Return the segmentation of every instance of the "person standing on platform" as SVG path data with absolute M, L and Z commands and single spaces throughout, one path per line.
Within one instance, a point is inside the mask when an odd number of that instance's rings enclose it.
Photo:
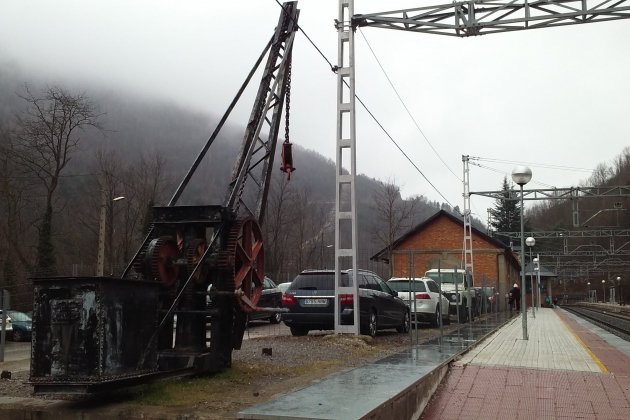
M 511 303 L 513 302 L 515 306 L 517 311 L 520 311 L 520 304 L 521 296 L 520 289 L 517 283 L 514 283 L 513 287 L 510 291 L 510 299 Z

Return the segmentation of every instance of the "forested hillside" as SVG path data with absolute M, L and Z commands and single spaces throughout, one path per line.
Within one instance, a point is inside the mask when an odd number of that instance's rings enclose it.
M 31 297 L 28 276 L 49 275 L 94 275 L 98 251 L 99 219 L 104 205 L 107 213 L 105 274 L 120 274 L 137 249 L 149 224 L 152 206 L 166 204 L 212 131 L 222 110 L 213 110 L 215 114 L 203 115 L 166 103 L 95 88 L 78 91 L 72 86 L 60 86 L 30 79 L 15 69 L 4 67 L 0 72 L 0 287 L 9 288 L 20 305 L 27 306 Z M 289 280 L 303 268 L 333 267 L 335 176 L 335 163 L 315 151 L 303 149 L 296 143 L 293 155 L 297 169 L 289 182 L 279 170 L 274 172 L 264 227 L 267 274 L 279 281 Z M 395 184 L 359 176 L 357 183 L 360 265 L 385 274 L 387 270 L 369 261 L 369 257 L 385 246 L 388 236 L 384 232 L 398 236 L 410 227 L 433 214 L 441 205 L 421 197 L 403 200 Z M 24 160 L 27 141 L 26 121 L 35 114 L 33 105 L 47 103 L 44 96 L 51 91 L 68 94 L 68 98 L 81 97 L 93 112 L 94 122 L 75 129 L 76 143 L 68 152 L 67 162 L 55 177 Z M 243 126 L 226 126 L 178 204 L 221 204 L 243 135 Z M 42 241 L 42 233 L 50 229 L 50 242 Z M 392 202 L 389 213 L 382 208 L 387 200 Z M 43 261 L 41 256 L 49 253 L 50 261 Z

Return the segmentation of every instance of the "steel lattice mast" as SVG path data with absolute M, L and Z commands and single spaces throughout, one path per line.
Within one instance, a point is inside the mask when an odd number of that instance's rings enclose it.
M 475 1 L 459 1 L 438 5 L 353 16 L 353 26 L 366 26 L 450 36 L 465 37 L 530 29 L 545 28 L 623 19 L 630 18 L 630 1 L 624 0 L 611 1 L 607 0 L 499 0 L 494 1 L 479 0 Z
M 356 176 L 356 136 L 355 103 L 354 40 L 354 27 L 349 23 L 354 13 L 354 0 L 339 0 L 339 12 L 336 24 L 338 35 L 337 101 L 336 162 L 335 249 L 335 291 L 334 328 L 336 333 L 346 333 L 359 334 L 359 310 L 358 277 L 355 273 L 352 284 L 341 284 L 340 270 L 350 268 L 357 274 L 357 265 L 358 245 L 355 184 Z M 341 325 L 340 312 L 340 294 L 353 296 L 354 325 Z M 350 164 L 350 168 L 343 168 L 343 163 Z

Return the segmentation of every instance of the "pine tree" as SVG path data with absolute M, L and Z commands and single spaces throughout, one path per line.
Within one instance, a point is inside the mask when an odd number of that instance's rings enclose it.
M 495 232 L 520 232 L 520 219 L 521 211 L 518 198 L 518 193 L 511 188 L 508 183 L 507 177 L 504 177 L 501 198 L 495 199 L 495 207 L 489 210 L 492 219 L 490 225 Z M 496 237 L 507 245 L 509 245 L 509 237 L 502 235 L 496 235 Z

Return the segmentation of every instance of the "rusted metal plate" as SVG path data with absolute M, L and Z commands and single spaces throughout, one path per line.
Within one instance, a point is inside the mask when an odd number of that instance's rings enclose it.
M 158 326 L 158 303 L 159 283 L 101 277 L 60 277 L 59 278 L 33 279 L 34 295 L 32 357 L 30 382 L 34 384 L 94 384 L 146 374 L 157 370 L 157 342 L 150 339 Z

